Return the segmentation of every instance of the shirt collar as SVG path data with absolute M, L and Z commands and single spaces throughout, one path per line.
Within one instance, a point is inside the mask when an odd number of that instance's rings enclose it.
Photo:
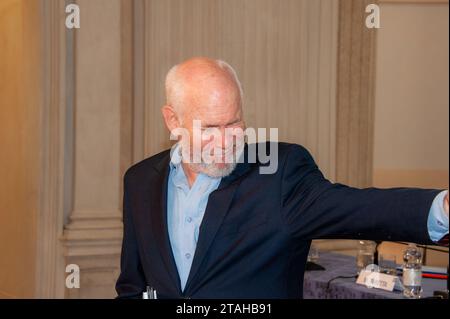
M 172 148 L 170 152 L 170 161 L 169 163 L 171 171 L 172 169 L 176 169 L 181 163 L 182 158 L 181 149 L 181 148 L 178 142 L 176 144 L 172 146 Z
M 182 156 L 181 152 L 181 148 L 179 144 L 177 142 L 172 148 L 170 154 L 170 163 L 169 161 L 170 169 L 170 173 L 172 176 L 172 180 L 175 186 L 183 189 L 186 191 L 190 190 L 189 189 L 187 178 L 184 173 L 184 171 L 181 165 Z

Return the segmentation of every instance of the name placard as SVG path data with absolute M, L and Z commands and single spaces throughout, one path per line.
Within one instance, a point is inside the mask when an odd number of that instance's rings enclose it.
M 375 288 L 382 289 L 388 291 L 393 291 L 395 287 L 396 289 L 400 289 L 401 284 L 399 278 L 396 276 L 385 274 L 379 272 L 367 270 L 363 269 L 360 273 L 356 282 L 358 284 L 364 285 L 369 288 Z

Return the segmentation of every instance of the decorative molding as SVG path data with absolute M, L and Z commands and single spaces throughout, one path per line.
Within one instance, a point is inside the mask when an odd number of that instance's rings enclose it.
M 134 163 L 142 160 L 145 156 L 145 102 L 145 91 L 146 87 L 145 76 L 145 72 L 146 68 L 145 63 L 145 19 L 145 0 L 133 0 L 133 20 L 132 41 L 133 51 L 133 88 L 133 155 L 132 162 Z
M 95 229 L 99 231 L 117 229 L 121 231 L 122 229 L 122 213 L 119 211 L 106 212 L 98 211 L 74 211 L 70 217 L 70 223 L 66 226 L 66 230 L 74 231 L 77 230 L 90 230 Z
M 119 177 L 121 186 L 123 176 L 127 168 L 132 164 L 134 155 L 134 130 L 133 125 L 136 125 L 134 115 L 134 95 L 133 91 L 135 86 L 134 67 L 134 50 L 133 46 L 134 38 L 134 22 L 133 18 L 134 14 L 134 8 L 133 1 L 127 0 L 121 0 L 120 16 L 121 22 L 121 36 L 120 40 L 121 44 L 120 50 L 121 56 L 120 66 L 121 70 L 120 97 L 121 101 L 120 114 L 120 171 L 121 173 Z M 122 193 L 122 187 L 119 192 Z
M 116 264 L 118 259 L 120 256 L 120 252 L 110 253 L 102 255 L 100 250 L 107 248 L 106 244 L 104 248 L 98 247 L 96 253 L 93 249 L 94 254 L 90 255 L 85 251 L 80 251 L 79 255 L 70 256 L 66 256 L 67 263 L 74 263 L 80 266 L 80 289 L 67 289 L 66 298 L 73 299 L 98 299 L 96 298 L 113 299 L 116 295 L 114 288 L 115 282 L 119 275 L 119 269 Z
M 74 46 L 76 82 L 75 120 L 74 169 L 73 206 L 62 238 L 66 262 L 76 264 L 80 266 L 81 281 L 79 289 L 66 289 L 66 298 L 111 298 L 115 296 L 114 284 L 118 278 L 123 229 L 121 206 L 122 206 L 122 181 L 125 170 L 131 165 L 133 157 L 133 86 L 133 2 L 122 0 L 99 0 L 95 1 L 79 0 L 77 2 L 84 10 L 81 29 L 77 30 Z M 97 17 L 100 12 L 104 13 L 101 18 Z M 104 5 L 108 7 L 107 11 L 103 12 Z
M 65 65 L 66 61 L 64 15 L 64 2 L 52 0 L 40 0 L 41 27 L 43 32 L 42 47 L 42 115 L 41 163 L 40 204 L 37 219 L 37 238 L 35 298 L 60 298 L 64 296 L 64 261 L 62 257 L 62 248 L 59 238 L 62 234 L 63 226 L 64 160 L 65 118 L 65 80 L 66 72 Z

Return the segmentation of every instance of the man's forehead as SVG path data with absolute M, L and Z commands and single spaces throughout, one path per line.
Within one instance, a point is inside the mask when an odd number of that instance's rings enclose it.
M 230 107 L 225 107 L 215 108 L 213 107 L 201 109 L 202 108 L 196 108 L 184 109 L 188 112 L 185 113 L 185 119 L 191 122 L 195 120 L 200 121 L 201 127 L 214 127 L 233 124 L 241 121 L 242 113 L 239 107 L 228 106 Z
M 219 93 L 217 91 L 199 88 L 198 92 L 186 91 L 184 102 L 184 106 L 185 112 L 197 115 L 206 115 L 213 118 L 230 112 L 234 113 L 239 112 L 241 106 L 239 96 L 233 91 L 229 90 L 225 90 Z

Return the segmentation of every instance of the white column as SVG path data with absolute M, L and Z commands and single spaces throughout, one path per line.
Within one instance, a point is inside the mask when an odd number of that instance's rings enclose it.
M 121 196 L 122 191 L 121 146 L 121 0 L 79 0 L 81 19 L 81 28 L 75 31 L 75 86 L 74 109 L 73 208 L 63 236 L 67 264 L 72 263 L 80 265 L 81 278 L 80 289 L 66 289 L 66 296 L 70 298 L 115 297 L 114 285 L 119 272 L 119 262 L 122 232 Z

